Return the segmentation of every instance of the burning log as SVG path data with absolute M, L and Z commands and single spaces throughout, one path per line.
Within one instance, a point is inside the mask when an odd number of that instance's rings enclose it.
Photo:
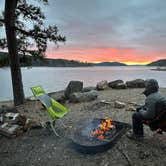
M 114 126 L 110 118 L 105 118 L 97 128 L 96 130 L 95 128 L 93 132 L 92 130 L 92 136 L 96 137 L 100 139 L 104 139 L 106 137 L 115 129 L 115 124 Z

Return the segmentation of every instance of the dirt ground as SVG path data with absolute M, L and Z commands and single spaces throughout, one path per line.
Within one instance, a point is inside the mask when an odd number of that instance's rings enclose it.
M 160 135 L 159 134 L 155 137 L 152 137 L 153 133 L 148 127 L 145 127 L 145 140 L 141 142 L 130 140 L 124 134 L 120 139 L 113 147 L 105 152 L 92 155 L 82 154 L 76 151 L 71 145 L 71 135 L 75 127 L 81 122 L 86 120 L 90 120 L 94 118 L 101 118 L 110 117 L 111 119 L 131 124 L 131 117 L 133 112 L 125 111 L 125 109 L 118 109 L 114 108 L 114 100 L 125 102 L 127 106 L 132 102 L 141 104 L 144 103 L 144 97 L 141 93 L 144 89 L 109 90 L 99 91 L 99 95 L 98 99 L 92 102 L 89 102 L 74 104 L 69 103 L 65 105 L 69 108 L 69 113 L 62 119 L 63 123 L 68 127 L 64 128 L 59 120 L 56 121 L 56 130 L 61 136 L 60 138 L 56 137 L 53 133 L 44 128 L 42 129 L 34 129 L 29 131 L 14 139 L 8 139 L 4 137 L 0 137 L 0 166 L 74 166 L 132 166 L 166 166 L 166 134 Z M 42 122 L 48 121 L 48 117 L 45 110 L 39 102 L 35 101 L 27 101 L 23 106 L 19 108 L 26 116 Z M 110 104 L 104 104 L 99 101 L 104 100 L 110 102 Z M 166 96 L 166 89 L 160 89 L 162 93 Z M 53 93 L 52 96 L 56 98 L 57 93 Z

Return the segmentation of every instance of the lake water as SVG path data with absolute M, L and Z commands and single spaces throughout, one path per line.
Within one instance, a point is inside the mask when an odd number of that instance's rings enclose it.
M 154 78 L 158 80 L 160 87 L 166 87 L 166 72 L 164 71 L 159 71 L 149 70 L 153 67 L 136 67 L 130 66 L 128 67 L 87 67 L 71 68 L 67 67 L 65 68 L 58 67 L 60 68 L 52 67 L 34 67 L 30 69 L 24 68 L 22 68 L 22 74 L 24 89 L 25 97 L 32 96 L 32 94 L 30 88 L 36 85 L 41 85 L 46 91 L 47 92 L 51 92 L 65 89 L 70 80 L 78 80 L 83 81 L 85 87 L 86 86 L 95 86 L 97 82 L 98 82 L 102 80 L 112 81 L 117 79 L 121 79 L 125 81 L 132 80 L 138 78 L 146 79 L 150 78 Z M 8 68 L 0 68 L 0 101 L 2 101 L 9 100 L 13 98 L 12 86 L 11 81 L 10 69 Z

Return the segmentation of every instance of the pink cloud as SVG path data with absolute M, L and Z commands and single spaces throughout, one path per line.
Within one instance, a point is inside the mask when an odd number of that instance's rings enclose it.
M 98 48 L 86 48 L 88 49 L 82 48 L 77 48 L 65 47 L 61 47 L 58 49 L 53 49 L 53 48 L 47 51 L 47 56 L 48 58 L 61 59 L 69 59 L 82 61 L 93 62 L 94 62 L 115 61 L 127 63 L 129 62 L 140 63 L 144 63 L 166 58 L 166 54 L 155 52 L 156 53 L 151 52 L 147 52 L 138 50 L 131 49 L 115 48 L 106 48 L 102 47 Z

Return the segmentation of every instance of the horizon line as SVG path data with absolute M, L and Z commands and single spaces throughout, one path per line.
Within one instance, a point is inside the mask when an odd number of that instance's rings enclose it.
M 115 61 L 91 61 L 93 62 L 83 61 L 75 59 L 60 58 L 53 58 L 45 57 L 48 59 L 57 59 L 72 60 L 77 61 L 85 63 L 92 63 L 96 64 L 101 63 L 108 62 L 112 63 L 110 62 L 115 62 L 120 63 L 131 66 L 134 65 L 143 65 L 141 66 L 146 65 L 150 63 L 154 62 L 154 61 L 140 62 L 136 62 L 132 61 L 134 62 L 130 61 L 125 62 Z

